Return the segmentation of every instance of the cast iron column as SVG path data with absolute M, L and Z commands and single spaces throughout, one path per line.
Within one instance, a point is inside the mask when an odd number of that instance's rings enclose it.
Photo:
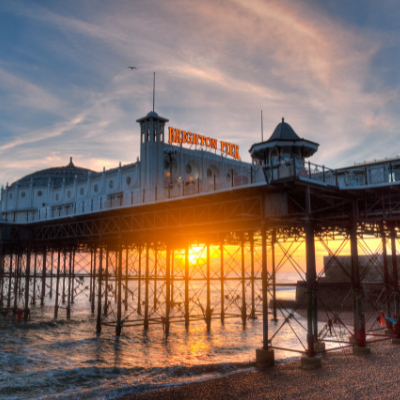
M 27 320 L 29 315 L 30 310 L 29 309 L 29 291 L 30 273 L 31 253 L 31 241 L 29 240 L 27 251 L 26 269 L 25 274 L 25 299 L 24 316 L 24 320 Z
M 103 271 L 102 267 L 103 259 L 103 244 L 102 240 L 100 240 L 100 244 L 99 263 L 99 277 L 98 292 L 97 317 L 96 326 L 96 330 L 97 334 L 101 334 L 101 322 L 102 306 L 101 302 L 102 294 L 102 283 Z
M 353 212 L 350 229 L 351 259 L 352 270 L 353 286 L 353 302 L 354 324 L 354 333 L 358 348 L 359 347 L 365 347 L 366 336 L 365 333 L 365 323 L 364 316 L 362 312 L 362 303 L 360 279 L 357 238 L 357 203 L 353 201 Z
M 268 287 L 267 264 L 267 249 L 266 232 L 265 223 L 262 223 L 261 229 L 261 233 L 262 259 L 262 297 L 263 319 L 263 349 L 267 350 L 269 346 L 268 339 Z

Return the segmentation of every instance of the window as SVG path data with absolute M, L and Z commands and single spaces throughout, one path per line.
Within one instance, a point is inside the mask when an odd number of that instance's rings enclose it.
M 12 199 L 12 193 L 10 193 L 9 196 L 10 199 Z
M 67 197 L 70 198 L 71 196 L 71 191 L 68 191 L 67 193 Z
M 153 141 L 156 142 L 157 140 L 157 133 L 156 128 L 153 133 Z
M 41 197 L 42 195 L 42 191 L 38 191 L 37 194 L 38 197 Z
M 148 130 L 147 133 L 147 141 L 150 141 L 150 130 Z
M 109 187 L 112 189 L 114 187 L 114 183 L 112 179 L 109 183 Z
M 80 194 L 83 195 L 84 195 L 85 192 L 84 189 L 85 188 L 81 188 L 80 190 Z
M 207 171 L 207 177 L 211 177 L 212 175 L 212 170 L 208 168 Z
M 186 173 L 189 174 L 192 172 L 192 168 L 190 164 L 187 164 L 185 168 Z
M 129 186 L 131 182 L 131 178 L 129 175 L 126 179 L 126 182 Z
M 98 192 L 98 186 L 99 185 L 95 184 L 94 189 L 95 192 Z
M 25 191 L 21 192 L 21 197 L 24 198 L 25 196 L 25 192 L 23 192 Z
M 56 201 L 60 200 L 59 199 L 59 194 L 57 193 L 55 197 Z
M 146 142 L 145 141 L 145 132 L 142 132 L 142 143 Z
M 160 135 L 160 142 L 161 142 L 165 141 L 163 139 L 163 133 L 161 130 Z

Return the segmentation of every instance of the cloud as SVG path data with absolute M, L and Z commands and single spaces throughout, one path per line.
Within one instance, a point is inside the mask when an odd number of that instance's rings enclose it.
M 29 109 L 47 111 L 58 113 L 62 113 L 63 107 L 63 102 L 58 98 L 40 87 L 5 70 L 0 67 L 0 86 L 2 90 L 8 93 L 7 99 L 0 100 L 0 107 L 8 108 L 15 107 L 20 110 L 25 109 Z
M 11 158 L 23 161 L 28 157 L 34 168 L 34 157 L 54 151 L 61 160 L 67 160 L 70 155 L 83 166 L 99 169 L 118 161 L 133 162 L 139 154 L 139 135 L 135 120 L 151 110 L 152 72 L 156 71 L 156 109 L 170 120 L 171 125 L 239 143 L 243 160 L 250 160 L 246 151 L 260 136 L 260 109 L 264 110 L 264 135 L 269 136 L 283 115 L 300 136 L 321 143 L 320 149 L 312 160 L 335 168 L 361 159 L 390 155 L 399 125 L 398 108 L 398 84 L 387 85 L 373 66 L 385 43 L 385 35 L 345 21 L 312 4 L 294 1 L 229 0 L 193 2 L 174 0 L 167 2 L 149 0 L 148 2 L 128 1 L 88 3 L 88 7 L 81 7 L 79 2 L 72 2 L 68 12 L 53 4 L 47 7 L 31 4 L 23 9 L 15 4 L 9 7 L 15 16 L 39 24 L 47 34 L 39 44 L 50 55 L 42 64 L 53 63 L 55 68 L 69 62 L 69 70 L 62 70 L 65 83 L 58 79 L 48 85 L 27 74 L 21 79 L 19 73 L 0 68 L 0 83 L 6 83 L 3 107 L 13 103 L 16 111 L 3 123 L 14 130 L 0 141 L 1 166 L 9 163 Z M 44 110 L 52 114 L 51 118 L 36 119 L 34 127 L 19 119 L 19 109 Z M 18 178 L 9 168 L 0 173 L 0 179 Z M 57 159 L 43 157 L 41 163 L 51 166 Z M 138 67 L 138 71 L 130 71 L 125 68 L 132 64 Z M 35 30 L 35 40 L 39 41 L 42 35 Z

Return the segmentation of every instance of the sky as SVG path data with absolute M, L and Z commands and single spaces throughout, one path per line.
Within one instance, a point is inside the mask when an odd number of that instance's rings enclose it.
M 320 149 L 309 161 L 333 168 L 400 155 L 398 144 L 400 123 L 400 3 L 396 0 L 324 0 L 200 0 L 95 1 L 91 0 L 27 1 L 1 0 L 0 5 L 0 184 L 4 185 L 37 170 L 68 164 L 70 156 L 78 166 L 100 170 L 136 161 L 139 154 L 139 126 L 135 121 L 152 110 L 153 71 L 156 73 L 155 111 L 171 121 L 167 125 L 240 145 L 241 160 L 250 161 L 248 150 L 252 144 L 261 140 L 260 113 L 263 109 L 264 138 L 268 138 L 283 116 L 299 136 L 320 143 Z

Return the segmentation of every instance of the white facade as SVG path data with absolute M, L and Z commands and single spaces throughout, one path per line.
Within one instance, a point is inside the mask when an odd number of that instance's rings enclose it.
M 98 172 L 77 167 L 71 162 L 65 167 L 52 168 L 31 174 L 1 189 L 0 212 L 0 220 L 15 223 L 24 223 L 104 211 L 120 207 L 131 207 L 145 203 L 159 202 L 186 196 L 195 196 L 207 194 L 214 191 L 229 190 L 241 186 L 267 184 L 279 179 L 294 178 L 302 180 L 311 180 L 320 184 L 336 186 L 340 189 L 358 189 L 366 186 L 389 185 L 400 182 L 400 159 L 386 160 L 335 170 L 313 164 L 305 160 L 318 150 L 318 144 L 299 137 L 284 120 L 278 125 L 269 139 L 252 145 L 249 151 L 252 158 L 252 163 L 246 163 L 230 157 L 217 150 L 210 151 L 199 145 L 172 145 L 167 143 L 167 130 L 165 124 L 169 121 L 153 111 L 137 121 L 140 125 L 140 158 L 134 163 Z
M 101 172 L 86 170 L 76 167 L 72 162 L 72 158 L 67 166 L 37 172 L 1 189 L 0 219 L 10 222 L 23 223 L 105 210 L 116 207 L 129 206 L 146 202 L 163 201 L 167 199 L 213 191 L 240 185 L 265 181 L 260 167 L 209 151 L 199 146 L 186 147 L 165 143 L 168 139 L 165 123 L 169 121 L 154 112 L 150 112 L 147 116 L 138 120 L 140 127 L 140 158 L 137 162 Z M 68 177 L 60 182 L 60 176 L 64 175 Z M 71 174 L 77 173 L 71 180 Z

